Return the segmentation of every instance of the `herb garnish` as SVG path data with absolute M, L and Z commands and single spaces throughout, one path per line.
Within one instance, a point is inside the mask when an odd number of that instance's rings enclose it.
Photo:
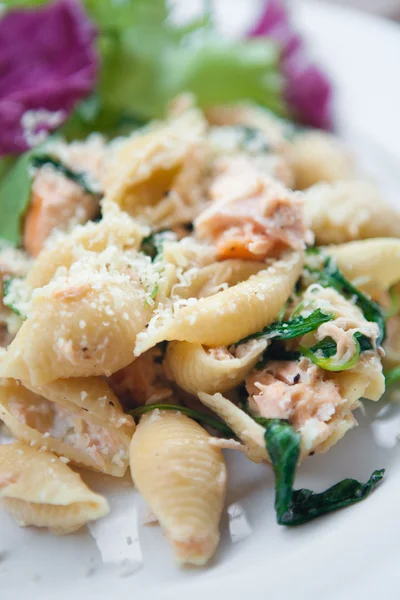
M 265 427 L 265 444 L 273 465 L 275 477 L 275 510 L 278 524 L 292 526 L 303 524 L 319 516 L 356 503 L 367 497 L 382 479 L 384 475 L 384 469 L 374 471 L 367 483 L 363 484 L 353 479 L 345 479 L 321 493 L 316 493 L 306 489 L 293 490 L 293 486 L 300 453 L 301 437 L 288 422 L 277 419 L 268 419 L 256 418 L 255 420 Z
M 387 387 L 396 383 L 400 380 L 400 366 L 398 366 L 390 370 L 384 372 L 385 378 L 386 387 Z
M 307 316 L 308 317 L 299 316 L 286 322 L 282 321 L 277 321 L 267 326 L 260 331 L 250 335 L 236 343 L 239 345 L 250 340 L 264 337 L 271 338 L 275 340 L 287 340 L 302 336 L 316 330 L 322 324 L 330 321 L 334 318 L 333 315 L 323 313 L 320 309 L 317 309 Z
M 85 193 L 92 195 L 100 195 L 93 188 L 86 173 L 72 170 L 64 164 L 57 158 L 49 154 L 40 154 L 33 157 L 31 163 L 34 168 L 40 168 L 46 165 L 51 165 L 56 170 L 81 187 Z
M 354 286 L 339 270 L 334 259 L 329 257 L 325 259 L 322 270 L 306 267 L 310 273 L 315 274 L 319 283 L 324 287 L 332 287 L 345 297 L 351 298 L 360 309 L 366 319 L 371 322 L 375 322 L 379 328 L 380 334 L 376 344 L 381 344 L 385 337 L 385 319 L 381 307 L 375 302 L 369 298 Z
M 308 358 L 315 364 L 324 370 L 336 372 L 347 370 L 355 366 L 358 361 L 361 352 L 373 349 L 373 345 L 370 339 L 360 332 L 356 332 L 353 337 L 355 344 L 355 351 L 352 357 L 345 362 L 338 362 L 335 358 L 337 351 L 337 344 L 331 337 L 327 337 L 317 343 L 317 344 L 310 348 L 304 346 L 300 346 L 301 353 Z

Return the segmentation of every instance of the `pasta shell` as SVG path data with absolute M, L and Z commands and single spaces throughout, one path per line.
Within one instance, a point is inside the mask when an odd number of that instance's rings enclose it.
M 213 347 L 230 345 L 251 334 L 260 330 L 275 318 L 290 295 L 301 271 L 304 256 L 299 253 L 290 253 L 287 257 L 274 263 L 267 269 L 228 289 L 206 298 L 202 298 L 195 303 L 176 310 L 174 315 L 167 315 L 164 320 L 158 315 L 150 322 L 147 331 L 138 335 L 135 351 L 136 356 L 163 340 L 186 341 Z
M 109 510 L 108 504 L 105 498 L 92 492 L 83 482 L 78 474 L 74 472 L 58 458 L 48 452 L 40 451 L 20 443 L 16 442 L 11 444 L 0 446 L 0 497 L 6 509 L 16 520 L 22 526 L 34 525 L 40 527 L 48 527 L 53 533 L 64 534 L 77 530 L 88 522 L 102 517 L 108 514 Z
M 314 233 L 317 245 L 332 244 L 338 244 L 367 238 L 394 237 L 400 237 L 400 214 L 383 200 L 379 191 L 374 185 L 368 182 L 356 180 L 352 181 L 342 181 L 330 184 L 319 184 L 312 187 L 304 194 L 304 208 L 306 220 Z
M 36 389 L 31 387 L 31 391 L 11 380 L 6 381 L 0 388 L 0 416 L 16 438 L 36 447 L 49 450 L 72 461 L 97 471 L 116 476 L 123 476 L 127 469 L 129 456 L 129 445 L 134 429 L 134 423 L 131 417 L 123 413 L 118 400 L 104 381 L 93 378 L 60 380 Z
M 385 355 L 382 359 L 382 363 L 385 370 L 393 369 L 400 364 L 400 319 L 399 315 L 395 315 L 387 320 L 386 325 L 386 338 L 383 345 L 385 351 Z
M 334 246 L 329 246 L 325 249 L 328 254 L 336 259 L 339 268 L 344 274 L 349 279 L 360 289 L 372 295 L 376 295 L 380 291 L 388 289 L 400 280 L 400 239 L 390 238 L 377 238 L 350 242 Z
M 173 549 L 177 561 L 181 564 L 203 565 L 213 556 L 219 541 L 219 523 L 224 501 L 226 481 L 226 468 L 221 450 L 210 443 L 211 437 L 201 426 L 182 414 L 166 411 L 162 412 L 156 411 L 142 418 L 132 439 L 130 454 L 132 477 L 136 486 L 158 519 Z
M 11 344 L 0 366 L 0 376 L 30 381 L 34 385 L 42 385 L 59 378 L 109 375 L 131 363 L 136 336 L 150 318 L 152 310 L 145 302 L 146 295 L 141 284 L 128 273 L 104 269 L 96 270 L 83 261 L 75 265 L 73 274 L 58 277 L 46 286 L 35 291 L 31 303 L 29 315 Z
M 296 189 L 305 189 L 319 182 L 331 182 L 351 178 L 354 172 L 354 162 L 351 155 L 344 147 L 338 139 L 331 135 L 324 132 L 314 131 L 307 131 L 296 136 L 290 146 L 288 156 L 290 164 L 294 172 Z
M 267 345 L 266 340 L 257 340 L 248 344 L 248 349 L 239 357 L 235 357 L 224 348 L 209 349 L 199 344 L 194 344 L 186 342 L 169 342 L 164 364 L 168 374 L 182 389 L 194 395 L 201 391 L 211 394 L 218 392 L 222 393 L 237 386 L 248 374 L 260 358 Z
M 247 261 L 235 259 L 228 259 L 220 262 L 215 262 L 202 268 L 197 269 L 190 278 L 190 282 L 186 284 L 180 282 L 174 285 L 173 290 L 173 294 L 181 298 L 200 298 L 209 296 L 216 293 L 225 287 L 230 287 L 248 279 L 252 275 L 256 274 L 265 269 L 265 263 L 254 261 Z
M 113 246 L 124 251 L 128 249 L 138 249 L 144 236 L 148 235 L 148 230 L 141 226 L 120 209 L 118 205 L 109 201 L 103 201 L 102 206 L 103 219 L 97 223 L 89 222 L 82 226 L 75 227 L 71 233 L 57 237 L 49 243 L 45 247 L 34 262 L 27 276 L 27 284 L 33 289 L 41 287 L 49 283 L 59 267 L 69 269 L 72 264 L 81 258 L 85 251 L 98 253 L 103 251 L 109 246 Z
M 200 111 L 196 109 L 189 109 L 181 115 L 155 127 L 130 137 L 118 148 L 110 162 L 106 182 L 106 197 L 119 205 L 131 215 L 141 214 L 143 207 L 157 205 L 171 188 L 179 175 L 186 158 L 203 137 L 206 129 L 206 123 Z
M 229 400 L 219 393 L 211 395 L 201 392 L 199 392 L 198 396 L 202 403 L 224 420 L 237 436 L 244 444 L 248 458 L 254 462 L 269 461 L 269 457 L 266 449 L 264 437 L 265 429 L 257 423 L 246 413 Z

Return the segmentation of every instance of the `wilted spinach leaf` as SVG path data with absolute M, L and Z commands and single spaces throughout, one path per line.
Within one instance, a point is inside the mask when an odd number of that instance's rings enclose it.
M 301 436 L 288 422 L 277 419 L 267 419 L 255 418 L 256 421 L 265 427 L 265 441 L 267 450 L 272 462 L 275 476 L 275 507 L 278 524 L 290 526 L 303 524 L 321 515 L 358 502 L 367 497 L 384 476 L 384 469 L 374 471 L 367 483 L 363 484 L 353 479 L 345 479 L 322 493 L 316 493 L 306 489 L 293 490 L 293 488 L 298 460 L 300 455 Z

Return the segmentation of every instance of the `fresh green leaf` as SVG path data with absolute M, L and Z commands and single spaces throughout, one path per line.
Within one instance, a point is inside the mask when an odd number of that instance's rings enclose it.
M 281 524 L 290 525 L 297 525 L 305 523 L 319 516 L 354 504 L 366 498 L 375 488 L 384 477 L 385 469 L 381 469 L 373 472 L 369 480 L 365 483 L 361 483 L 354 479 L 347 478 L 336 484 L 320 494 L 307 489 L 294 490 L 292 498 L 292 506 L 288 514 L 283 517 L 284 522 Z
M 336 359 L 337 349 L 337 344 L 331 337 L 327 337 L 317 343 L 317 344 L 310 348 L 304 346 L 300 346 L 300 352 L 320 368 L 329 371 L 338 372 L 350 369 L 356 365 L 359 359 L 361 352 L 373 349 L 373 345 L 370 339 L 358 331 L 353 335 L 355 343 L 355 351 L 352 357 L 345 362 L 341 362 Z
M 15 305 L 7 299 L 8 294 L 9 294 L 12 283 L 13 282 L 15 278 L 11 277 L 8 277 L 3 280 L 3 298 L 2 300 L 3 304 L 13 312 L 19 316 L 24 317 L 21 312 L 17 309 Z
M 159 287 L 157 284 L 153 289 L 149 295 L 148 299 L 145 300 L 144 305 L 145 306 L 147 306 L 151 303 L 147 300 L 154 300 L 158 292 L 159 288 Z
M 94 21 L 101 31 L 108 30 L 118 32 L 124 30 L 137 23 L 149 24 L 154 26 L 161 26 L 168 16 L 168 9 L 165 0 L 124 0 L 83 0 L 84 5 L 91 17 Z
M 206 414 L 186 407 L 166 404 L 153 404 L 149 405 L 144 405 L 128 412 L 136 420 L 142 415 L 156 409 L 173 411 L 182 413 L 198 422 L 203 423 L 221 432 L 225 437 L 235 437 L 234 432 L 223 422 Z
M 335 359 L 336 356 L 336 344 L 333 339 L 328 337 L 321 341 L 312 348 L 308 348 L 302 345 L 299 347 L 302 354 L 319 367 L 325 370 L 333 372 L 338 372 L 350 369 L 356 365 L 359 359 L 360 351 L 360 347 L 358 341 L 355 339 L 356 350 L 350 359 L 345 362 L 340 362 Z M 332 355 L 332 342 L 334 343 L 335 349 L 334 353 Z
M 267 326 L 262 330 L 248 336 L 236 343 L 239 344 L 244 343 L 252 339 L 262 338 L 260 337 L 272 338 L 275 340 L 287 340 L 302 336 L 315 330 L 321 325 L 332 320 L 334 315 L 325 314 L 318 308 L 307 317 L 299 316 L 286 322 L 280 321 L 275 322 Z
M 355 332 L 354 337 L 357 341 L 360 347 L 360 351 L 362 352 L 372 350 L 374 349 L 374 346 L 370 339 L 366 336 L 360 332 Z
M 80 186 L 86 194 L 98 195 L 98 192 L 93 189 L 93 186 L 86 173 L 74 171 L 69 168 L 56 158 L 48 154 L 39 154 L 32 157 L 31 165 L 35 168 L 40 168 L 46 165 L 50 165 L 57 171 Z
M 163 116 L 168 102 L 181 92 L 194 92 L 201 107 L 242 100 L 250 100 L 283 115 L 287 113 L 283 95 L 284 81 L 280 73 L 280 48 L 276 43 L 264 38 L 240 40 L 224 39 L 213 26 L 211 13 L 206 10 L 202 17 L 184 25 L 175 25 L 170 18 L 170 9 L 166 0 L 82 0 L 86 10 L 98 28 L 97 44 L 101 60 L 98 88 L 93 96 L 81 102 L 62 129 L 68 139 L 84 137 L 92 131 L 99 131 L 109 135 L 120 135 L 151 119 Z M 16 0 L 20 5 L 31 6 L 43 2 L 32 0 Z M 13 2 L 6 2 L 7 6 L 12 6 Z
M 16 161 L 16 157 L 14 156 L 5 156 L 0 159 L 0 182 L 14 165 Z
M 388 387 L 399 381 L 400 381 L 400 366 L 398 366 L 390 370 L 384 372 L 385 377 L 386 387 Z
M 264 437 L 267 450 L 273 466 L 275 477 L 275 508 L 278 524 L 287 524 L 289 512 L 292 506 L 293 487 L 294 483 L 297 465 L 300 454 L 301 437 L 289 423 L 276 419 L 259 423 L 265 427 L 265 432 Z
M 19 244 L 21 240 L 21 222 L 30 201 L 32 177 L 30 171 L 31 161 L 35 151 L 33 150 L 25 153 L 20 156 L 13 167 L 8 171 L 0 183 L 0 237 L 15 245 Z
M 317 255 L 320 253 L 320 249 L 318 247 L 314 246 L 308 246 L 305 251 L 306 253 L 306 255 Z
M 289 526 L 299 525 L 307 522 L 321 515 L 356 503 L 367 497 L 384 476 L 384 470 L 375 471 L 365 485 L 353 479 L 345 479 L 322 493 L 316 493 L 306 489 L 294 490 L 293 488 L 298 460 L 300 455 L 301 437 L 288 422 L 275 419 L 262 419 L 258 418 L 255 420 L 265 427 L 265 441 L 267 450 L 272 462 L 275 476 L 275 507 L 278 524 Z
M 141 246 L 140 251 L 147 255 L 154 261 L 156 257 L 162 253 L 163 245 L 165 238 L 163 235 L 163 231 L 152 233 L 143 239 Z
M 381 307 L 375 302 L 369 298 L 359 290 L 349 281 L 345 277 L 338 269 L 335 261 L 331 258 L 327 258 L 322 271 L 319 277 L 319 282 L 326 287 L 331 287 L 335 289 L 344 296 L 352 299 L 362 312 L 364 316 L 368 321 L 376 323 L 379 327 L 380 335 L 377 341 L 378 346 L 384 340 L 385 334 L 385 319 Z
M 282 114 L 285 110 L 282 92 L 283 82 L 279 74 L 279 48 L 268 40 L 233 41 L 224 39 L 201 22 L 195 26 L 179 28 L 168 23 L 151 22 L 137 19 L 126 28 L 110 32 L 106 30 L 99 41 L 103 64 L 98 92 L 105 112 L 131 114 L 147 119 L 162 116 L 169 101 L 183 91 L 194 92 L 201 107 L 206 107 L 215 104 L 249 99 Z
M 400 306 L 400 299 L 395 286 L 393 286 L 389 289 L 389 293 L 390 303 L 389 307 L 384 310 L 384 315 L 386 319 L 387 319 L 394 316 L 399 312 Z

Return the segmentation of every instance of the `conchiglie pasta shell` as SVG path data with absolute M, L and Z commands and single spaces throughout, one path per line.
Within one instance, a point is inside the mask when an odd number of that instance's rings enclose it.
M 81 379 L 73 383 L 78 387 L 80 382 L 82 390 L 82 400 L 76 405 L 72 393 L 69 401 L 68 386 L 70 379 L 63 382 L 56 382 L 55 389 L 51 389 L 53 384 L 40 389 L 41 396 L 10 380 L 0 388 L 0 416 L 17 439 L 38 448 L 47 449 L 76 463 L 97 471 L 116 476 L 124 476 L 128 465 L 129 445 L 134 429 L 134 425 L 131 418 L 118 409 L 118 400 L 115 409 L 109 406 L 101 406 L 107 397 L 115 398 L 111 391 L 108 396 L 98 397 L 90 391 L 90 384 Z
M 339 268 L 349 280 L 362 290 L 374 296 L 381 291 L 386 290 L 400 280 L 400 239 L 390 238 L 377 238 L 350 242 L 334 246 L 329 246 L 325 249 L 328 254 L 336 259 Z
M 177 561 L 182 564 L 203 565 L 213 556 L 219 541 L 219 523 L 224 501 L 226 481 L 226 469 L 224 459 L 220 449 L 212 446 L 211 437 L 201 426 L 180 413 L 156 411 L 142 418 L 132 439 L 130 455 L 132 477 L 136 486 L 154 513 L 172 546 Z
M 352 177 L 354 170 L 354 162 L 351 155 L 344 147 L 338 139 L 331 135 L 324 132 L 314 131 L 309 131 L 296 136 L 290 145 L 288 154 L 289 162 L 294 172 L 296 189 L 305 189 L 319 182 L 332 182 Z
M 103 201 L 102 206 L 103 218 L 99 223 L 89 222 L 82 226 L 75 227 L 71 233 L 55 238 L 45 247 L 34 262 L 27 276 L 27 284 L 33 289 L 41 287 L 49 283 L 59 267 L 69 269 L 72 264 L 81 258 L 85 251 L 97 253 L 104 251 L 108 246 L 115 246 L 123 251 L 129 249 L 139 249 L 142 239 L 148 234 L 148 230 L 142 227 L 114 203 L 109 201 Z
M 267 345 L 266 340 L 260 340 L 252 343 L 247 352 L 241 358 L 235 358 L 227 353 L 225 359 L 219 359 L 213 351 L 199 344 L 194 344 L 186 342 L 169 342 L 164 364 L 170 377 L 184 390 L 194 395 L 201 391 L 211 394 L 218 392 L 222 393 L 237 386 L 248 374 L 260 358 Z
M 18 523 L 23 526 L 32 525 L 40 527 L 47 527 L 53 532 L 63 534 L 77 530 L 89 521 L 104 517 L 109 511 L 108 504 L 104 497 L 94 493 L 85 485 L 78 474 L 74 472 L 58 458 L 48 452 L 40 451 L 20 443 L 16 442 L 8 445 L 0 446 L 0 496 L 7 511 L 11 513 Z
M 387 336 L 384 342 L 383 347 L 385 351 L 385 356 L 381 359 L 385 370 L 391 369 L 397 367 L 400 363 L 400 315 L 395 315 L 387 320 L 386 327 L 386 332 Z
M 34 293 L 29 314 L 0 364 L 0 376 L 30 381 L 34 385 L 42 385 L 59 378 L 82 377 L 97 375 L 110 375 L 131 362 L 137 333 L 143 329 L 151 314 L 151 308 L 145 304 L 145 295 L 143 289 L 127 275 L 110 273 L 93 273 L 89 270 L 86 277 L 60 277 Z
M 138 355 L 162 340 L 171 340 L 186 341 L 213 347 L 230 345 L 249 335 L 258 331 L 273 321 L 288 298 L 301 272 L 303 257 L 300 253 L 292 253 L 288 257 L 276 262 L 267 269 L 228 289 L 206 298 L 202 298 L 194 304 L 176 310 L 173 316 L 166 317 L 165 322 L 160 324 L 157 320 L 149 324 L 147 331 L 138 336 L 135 352 Z
M 279 150 L 286 147 L 285 130 L 286 124 L 266 109 L 257 105 L 249 103 L 234 103 L 236 104 L 219 105 L 208 108 L 205 112 L 206 117 L 210 124 L 220 126 L 230 126 L 243 125 L 260 130 L 266 137 L 269 143 L 273 146 L 275 151 Z
M 265 264 L 261 262 L 240 260 L 236 259 L 229 259 L 223 261 L 214 263 L 198 269 L 190 279 L 190 283 L 186 284 L 178 283 L 173 288 L 174 295 L 184 299 L 196 297 L 197 298 L 207 297 L 216 293 L 221 290 L 221 286 L 233 286 L 248 279 L 252 275 L 256 274 L 265 269 Z
M 254 462 L 270 461 L 266 448 L 264 438 L 265 428 L 254 421 L 249 415 L 239 408 L 232 402 L 219 393 L 211 395 L 199 391 L 198 396 L 202 403 L 219 416 L 233 431 L 236 435 L 244 444 L 248 458 Z
M 110 162 L 107 174 L 105 189 L 107 199 L 116 203 L 130 214 L 134 215 L 138 214 L 143 206 L 156 205 L 171 188 L 175 179 L 178 175 L 186 157 L 204 135 L 206 127 L 206 123 L 200 112 L 195 109 L 190 109 L 178 117 L 168 122 L 129 137 L 118 149 Z
M 352 415 L 347 415 L 330 424 L 330 428 L 331 432 L 328 438 L 323 442 L 318 445 L 314 450 L 315 453 L 325 453 L 330 449 L 339 441 L 343 438 L 346 433 L 357 425 L 356 421 Z
M 400 237 L 400 214 L 383 200 L 379 192 L 374 185 L 364 181 L 342 181 L 332 184 L 318 184 L 309 189 L 304 195 L 304 204 L 305 218 L 315 235 L 317 244 L 339 244 L 359 239 L 382 237 Z
M 338 373 L 331 374 L 330 377 L 338 384 L 341 396 L 351 402 L 356 402 L 359 398 L 363 397 L 372 401 L 379 401 L 385 390 L 385 379 L 382 370 L 382 366 L 380 358 L 373 352 L 367 352 L 362 354 L 356 366 L 352 369 Z

